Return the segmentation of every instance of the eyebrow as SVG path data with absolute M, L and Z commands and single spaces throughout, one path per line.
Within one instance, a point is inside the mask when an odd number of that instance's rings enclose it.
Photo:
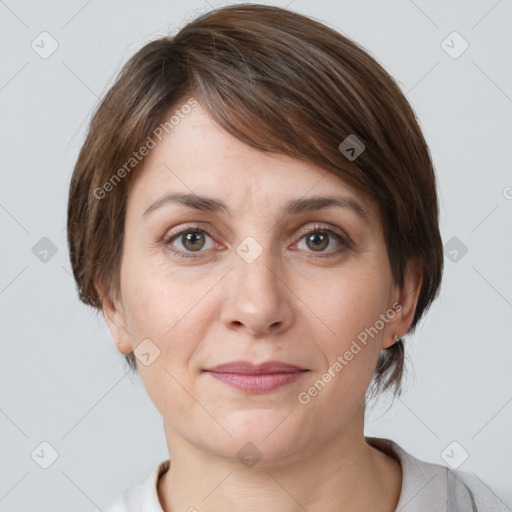
M 282 209 L 282 215 L 295 215 L 307 212 L 320 210 L 332 207 L 339 207 L 349 209 L 365 220 L 368 220 L 368 214 L 361 204 L 351 197 L 345 196 L 310 196 L 310 197 L 294 199 L 287 202 Z M 168 193 L 157 200 L 153 203 L 144 211 L 143 216 L 144 217 L 166 205 L 173 204 L 180 204 L 197 210 L 215 213 L 220 213 L 229 214 L 229 207 L 221 200 L 210 197 L 187 193 Z

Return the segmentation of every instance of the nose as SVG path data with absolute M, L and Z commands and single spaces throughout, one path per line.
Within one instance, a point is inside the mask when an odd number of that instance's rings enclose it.
M 281 265 L 273 259 L 270 249 L 265 249 L 254 261 L 249 262 L 239 255 L 235 254 L 233 267 L 224 280 L 224 292 L 221 319 L 228 329 L 245 332 L 255 337 L 275 335 L 288 329 L 293 322 L 293 308 L 292 299 L 293 295 L 286 283 L 286 277 Z

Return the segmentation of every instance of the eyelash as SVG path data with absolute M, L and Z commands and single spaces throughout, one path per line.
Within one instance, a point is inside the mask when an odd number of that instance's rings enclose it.
M 184 234 L 192 232 L 197 233 L 204 233 L 213 238 L 213 235 L 208 225 L 190 225 L 192 226 L 187 226 L 179 232 L 166 237 L 164 241 L 166 247 L 176 256 L 182 259 L 196 259 L 202 256 L 199 254 L 206 251 L 194 251 L 198 254 L 196 256 L 193 251 L 187 252 L 173 248 L 171 242 Z M 349 249 L 353 246 L 351 240 L 345 235 L 330 228 L 318 224 L 313 227 L 301 233 L 299 241 L 309 235 L 316 234 L 326 234 L 330 237 L 337 238 L 342 245 L 342 247 L 336 250 L 332 250 L 326 253 L 328 255 L 316 256 L 320 258 L 328 258 L 336 256 L 345 249 Z M 323 254 L 322 251 L 316 254 Z M 315 251 L 306 251 L 310 253 Z

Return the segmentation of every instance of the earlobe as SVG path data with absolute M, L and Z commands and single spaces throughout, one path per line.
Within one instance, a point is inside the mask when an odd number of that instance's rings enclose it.
M 100 297 L 102 306 L 102 312 L 112 337 L 119 351 L 126 354 L 131 352 L 130 342 L 128 337 L 128 333 L 125 327 L 125 320 L 121 302 L 122 301 L 114 299 L 99 283 L 96 288 Z
M 389 327 L 388 333 L 383 340 L 382 347 L 389 348 L 407 333 L 413 321 L 420 292 L 423 280 L 423 275 L 421 267 L 417 262 L 409 262 L 404 279 L 404 286 L 398 290 L 398 299 L 394 302 L 392 307 L 397 314 Z
M 423 281 L 423 275 L 421 267 L 418 262 L 409 262 L 405 276 L 404 282 L 404 286 L 400 292 L 399 301 L 402 306 L 402 318 L 406 325 L 403 332 L 407 332 L 413 320 L 417 304 Z
M 112 337 L 116 344 L 117 349 L 124 354 L 132 353 L 132 349 L 129 337 L 129 334 L 125 327 L 124 317 L 118 308 L 117 309 L 112 300 L 109 306 L 105 306 L 103 309 L 105 319 Z

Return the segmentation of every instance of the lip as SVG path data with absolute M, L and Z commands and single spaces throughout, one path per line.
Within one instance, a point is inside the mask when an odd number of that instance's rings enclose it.
M 305 371 L 305 369 L 292 364 L 279 361 L 268 361 L 255 365 L 250 362 L 244 361 L 236 361 L 222 364 L 207 369 L 204 371 L 239 374 L 254 375 L 280 373 L 292 373 L 301 371 Z
M 257 365 L 244 361 L 237 361 L 223 364 L 204 370 L 209 373 L 215 378 L 231 386 L 244 391 L 256 393 L 257 392 L 266 392 L 274 390 L 297 380 L 310 370 L 301 368 L 297 366 L 279 361 L 268 361 Z

